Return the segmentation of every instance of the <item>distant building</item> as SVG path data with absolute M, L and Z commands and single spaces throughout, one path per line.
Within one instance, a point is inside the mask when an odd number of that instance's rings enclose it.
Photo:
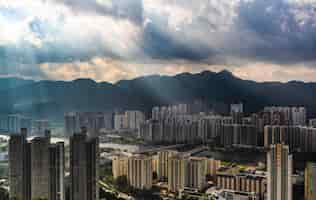
M 141 123 L 143 123 L 145 120 L 145 115 L 140 111 L 133 111 L 129 110 L 124 113 L 116 113 L 114 117 L 114 129 L 118 130 L 125 129 L 139 130 Z
M 125 114 L 115 114 L 114 119 L 114 129 L 116 130 L 127 129 L 128 127 L 128 120 Z
M 152 158 L 148 156 L 140 155 L 136 155 L 128 158 L 128 160 L 127 179 L 130 186 L 137 189 L 148 189 L 152 188 L 152 181 L 153 177 L 152 166 Z
M 50 124 L 48 120 L 34 120 L 33 122 L 32 135 L 37 136 L 42 136 L 44 135 L 46 130 L 50 130 Z
M 309 126 L 315 128 L 316 128 L 316 119 L 310 119 L 309 122 Z
M 202 140 L 198 135 L 198 121 L 163 121 L 165 122 L 154 120 L 149 120 L 141 124 L 140 129 L 140 137 L 146 141 L 152 143 L 168 143 L 173 144 L 190 143 L 194 143 Z
M 266 107 L 264 108 L 264 112 L 269 113 L 270 122 L 269 125 L 286 125 L 301 126 L 305 126 L 306 124 L 306 108 L 304 107 L 287 107 L 274 106 L 270 107 Z
M 99 200 L 99 189 L 98 185 L 99 175 L 99 151 L 98 138 L 89 138 L 85 129 L 81 133 L 77 133 L 70 137 L 70 143 L 70 200 L 78 200 L 76 199 L 84 200 Z
M 221 134 L 224 122 L 223 118 L 220 116 L 206 116 L 208 117 L 203 117 L 200 121 L 199 119 L 198 133 L 199 137 L 203 139 L 204 140 L 214 139 L 220 136 Z
M 100 133 L 101 129 L 113 129 L 114 127 L 113 123 L 114 119 L 113 114 L 110 112 L 69 112 L 71 113 L 66 113 L 64 117 L 65 123 L 65 129 L 66 135 L 72 135 L 77 132 L 81 132 L 80 131 L 82 127 L 86 127 L 88 135 L 92 137 L 98 136 Z
M 230 111 L 230 113 L 233 119 L 233 123 L 237 124 L 241 124 L 242 122 L 243 115 L 244 111 L 243 104 L 241 103 L 237 103 L 239 104 L 231 104 Z
M 126 115 L 128 128 L 131 129 L 135 130 L 136 129 L 138 130 L 140 128 L 140 124 L 144 122 L 145 120 L 145 116 L 142 112 L 138 111 L 126 111 L 125 114 Z
M 222 129 L 222 133 L 220 136 L 220 142 L 223 147 L 235 147 L 233 146 L 240 147 L 253 147 L 257 146 L 258 136 L 258 132 L 256 131 L 256 127 L 252 125 L 234 124 L 225 124 Z
M 22 128 L 25 128 L 30 131 L 32 126 L 32 122 L 31 118 L 26 117 L 22 115 L 16 114 L 12 115 L 8 115 L 7 123 L 8 123 L 7 127 L 7 131 L 10 133 L 19 133 Z
M 306 166 L 305 173 L 305 200 L 316 200 L 316 163 L 308 162 Z
M 316 146 L 314 145 L 316 141 L 316 128 L 309 127 L 293 126 L 265 126 L 264 130 L 264 145 L 267 149 L 271 144 L 283 143 L 289 146 L 291 152 L 292 151 L 299 150 L 302 152 L 316 152 Z
M 289 153 L 289 147 L 285 145 L 280 144 L 270 145 L 270 149 L 267 155 L 267 169 L 268 173 L 267 176 L 267 194 L 268 200 L 292 200 L 292 169 L 293 171 L 292 157 Z

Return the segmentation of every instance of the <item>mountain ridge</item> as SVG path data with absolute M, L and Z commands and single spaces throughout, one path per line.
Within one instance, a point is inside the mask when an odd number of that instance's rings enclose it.
M 309 116 L 316 117 L 316 83 L 312 82 L 290 81 L 285 83 L 279 82 L 258 82 L 250 80 L 244 80 L 237 77 L 230 72 L 226 70 L 220 72 L 204 71 L 196 74 L 188 73 L 181 73 L 173 76 L 159 75 L 144 76 L 129 80 L 122 80 L 115 83 L 101 82 L 97 82 L 91 79 L 82 78 L 71 81 L 55 81 L 49 80 L 35 81 L 16 78 L 0 78 L 0 83 L 7 83 L 0 86 L 0 95 L 3 99 L 0 103 L 0 113 L 24 113 L 39 118 L 55 118 L 62 119 L 64 112 L 75 111 L 101 111 L 127 109 L 138 109 L 143 110 L 149 113 L 152 106 L 179 103 L 189 103 L 195 100 L 202 100 L 208 104 L 223 103 L 227 105 L 234 102 L 244 102 L 247 113 L 259 111 L 265 106 L 274 105 L 288 106 L 303 105 L 307 107 Z

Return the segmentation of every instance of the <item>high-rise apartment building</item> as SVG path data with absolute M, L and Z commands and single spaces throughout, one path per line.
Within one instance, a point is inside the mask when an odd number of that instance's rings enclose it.
M 285 145 L 281 144 L 270 145 L 270 149 L 267 155 L 267 172 L 268 170 L 267 179 L 267 200 L 292 200 L 292 162 L 292 157 L 289 153 L 289 147 Z
M 186 175 L 187 159 L 182 156 L 184 155 L 180 154 L 177 154 L 170 157 L 168 163 L 168 190 L 172 192 L 176 192 L 180 190 L 183 190 L 186 185 Z
M 267 148 L 272 144 L 282 143 L 288 145 L 290 149 L 290 151 L 300 150 L 302 152 L 316 152 L 316 146 L 314 145 L 316 141 L 316 128 L 309 127 L 295 126 L 265 126 L 264 131 L 264 146 Z
M 10 193 L 10 199 L 15 197 L 19 199 L 28 200 L 40 198 L 51 200 L 64 200 L 64 156 L 63 143 L 50 144 L 50 134 L 47 130 L 44 137 L 35 137 L 32 141 L 28 142 L 26 138 L 27 133 L 27 129 L 22 129 L 20 135 L 11 135 L 9 143 L 9 171 Z
M 70 200 L 99 200 L 99 189 L 98 185 L 99 175 L 99 151 L 98 138 L 92 138 L 88 137 L 86 129 L 83 129 L 81 133 L 74 134 L 70 139 L 70 185 Z
M 128 162 L 128 157 L 126 156 L 117 156 L 112 159 L 112 170 L 113 178 L 115 179 L 121 176 L 127 176 Z
M 33 122 L 32 135 L 37 136 L 44 136 L 45 132 L 45 131 L 50 129 L 50 124 L 48 120 L 34 120 Z
M 148 189 L 152 188 L 152 181 L 153 177 L 152 166 L 152 159 L 150 156 L 140 155 L 135 155 L 128 158 L 127 181 L 128 180 L 129 185 L 137 189 Z
M 132 130 L 138 129 L 140 128 L 140 124 L 144 122 L 145 120 L 145 115 L 140 111 L 126 111 L 125 113 L 127 120 L 127 124 L 129 129 L 134 129 Z
M 20 199 L 31 200 L 31 170 L 30 159 L 31 161 L 30 154 L 30 145 L 27 141 L 27 130 L 22 128 L 21 134 L 11 135 L 9 142 L 9 180 L 10 192 L 9 194 L 10 198 L 16 198 Z
M 252 125 L 234 124 L 225 124 L 224 126 L 223 124 L 222 132 L 220 136 L 220 141 L 221 145 L 225 147 L 240 146 L 257 146 L 258 138 L 258 132 L 256 131 L 256 127 Z
M 305 200 L 316 200 L 316 163 L 310 162 L 308 162 L 306 166 L 305 173 Z
M 7 131 L 10 133 L 19 133 L 22 128 L 24 128 L 30 131 L 32 126 L 32 122 L 31 118 L 29 118 L 19 114 L 15 114 L 11 115 L 8 115 L 7 120 Z
M 185 176 L 186 178 L 186 187 L 193 189 L 196 189 L 200 191 L 206 186 L 206 168 L 205 161 L 207 160 L 206 158 L 196 157 L 190 157 L 187 163 Z
M 64 143 L 62 142 L 58 142 L 58 143 L 50 145 L 49 150 L 49 160 L 50 164 L 49 167 L 49 175 L 50 173 L 49 180 L 50 184 L 49 189 L 49 200 L 65 200 L 65 185 L 64 181 L 65 173 L 65 156 Z
M 158 165 L 157 174 L 159 179 L 162 180 L 167 180 L 168 176 L 168 164 L 170 157 L 178 153 L 175 151 L 161 151 L 159 152 L 158 153 Z
M 50 174 L 49 167 L 50 169 L 49 163 L 50 165 L 49 155 L 50 135 L 43 137 L 38 137 L 34 138 L 31 142 L 31 170 L 32 168 L 31 177 L 31 195 L 32 199 L 39 198 L 49 199 L 49 191 L 50 187 L 49 178 Z
M 113 123 L 114 119 L 113 117 L 113 113 L 109 112 L 69 112 L 71 113 L 66 113 L 64 117 L 65 125 L 65 129 L 66 135 L 71 135 L 75 133 L 76 132 L 80 132 L 82 127 L 84 127 L 87 129 L 87 133 L 90 137 L 94 137 L 98 136 L 102 128 L 103 129 L 113 129 Z

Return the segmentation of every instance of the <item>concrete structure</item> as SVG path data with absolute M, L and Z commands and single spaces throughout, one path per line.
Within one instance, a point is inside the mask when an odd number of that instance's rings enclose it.
M 128 162 L 127 179 L 130 186 L 137 189 L 151 189 L 152 187 L 152 180 L 153 176 L 152 167 L 152 158 L 148 156 L 140 155 L 136 155 L 128 158 Z
M 27 130 L 23 128 L 20 135 L 11 135 L 9 142 L 9 183 L 10 191 L 9 195 L 11 199 L 15 197 L 19 199 L 31 200 L 31 176 L 30 153 L 30 146 L 26 140 L 27 134 Z
M 144 122 L 145 120 L 145 116 L 142 112 L 138 111 L 126 111 L 125 113 L 127 120 L 127 125 L 129 129 L 133 129 L 133 130 L 137 129 L 137 131 L 140 127 L 140 124 Z
M 267 149 L 271 144 L 283 143 L 289 146 L 291 152 L 292 151 L 299 150 L 302 152 L 316 152 L 316 146 L 314 145 L 316 142 L 316 128 L 309 127 L 293 126 L 265 126 L 264 137 L 264 145 Z
M 162 143 L 177 144 L 194 143 L 202 140 L 198 136 L 198 121 L 165 121 L 163 122 L 155 120 L 149 120 L 142 124 L 140 128 L 140 137 L 146 141 L 152 143 Z
M 28 200 L 40 198 L 51 200 L 65 200 L 64 187 L 64 150 L 63 143 L 50 144 L 50 135 L 49 131 L 46 131 L 45 136 L 34 138 L 30 143 L 26 139 L 26 129 L 23 128 L 20 135 L 11 135 L 9 143 L 9 170 L 10 192 L 10 198 L 16 197 L 19 199 Z
M 306 124 L 306 108 L 304 107 L 285 107 L 277 106 L 273 106 L 271 107 L 266 107 L 264 108 L 264 112 L 269 113 L 270 122 L 269 125 L 286 125 L 301 126 L 305 126 Z
M 243 113 L 244 112 L 243 105 L 242 103 L 237 103 L 239 104 L 231 104 L 230 111 L 230 113 L 233 119 L 233 123 L 236 124 L 240 124 L 242 123 Z
M 162 151 L 158 152 L 158 166 L 157 171 L 158 179 L 164 181 L 162 180 L 167 180 L 168 176 L 168 166 L 169 158 L 178 153 L 179 152 L 174 151 L 170 151 L 169 150 L 165 151 Z
M 305 200 L 316 200 L 316 163 L 308 162 L 306 166 L 305 173 Z
M 81 133 L 75 134 L 70 138 L 70 200 L 78 200 L 76 199 L 84 200 L 99 200 L 99 189 L 98 185 L 99 175 L 99 147 L 97 138 L 91 138 L 87 137 L 87 132 L 84 128 Z
M 231 104 L 230 109 L 230 113 L 243 113 L 244 112 L 243 105 L 242 103 L 237 103 L 239 104 Z
M 8 123 L 7 127 L 7 131 L 10 133 L 19 133 L 22 128 L 24 128 L 30 131 L 32 126 L 32 119 L 19 114 L 16 114 L 12 115 L 8 115 L 7 123 Z
M 256 127 L 252 125 L 234 124 L 225 124 L 222 129 L 222 133 L 220 136 L 220 144 L 224 147 L 231 147 L 235 146 L 240 147 L 246 147 L 257 146 L 258 142 L 258 132 L 256 131 Z
M 205 171 L 206 173 L 206 167 L 205 162 L 207 159 L 205 158 L 195 157 L 191 157 L 188 159 L 185 176 L 186 180 L 186 185 L 184 186 L 193 189 L 195 189 L 200 191 L 205 188 L 206 184 L 206 176 Z
M 170 157 L 168 163 L 168 190 L 172 192 L 178 192 L 179 190 L 183 190 L 186 184 L 186 171 L 187 159 L 184 158 L 183 155 L 178 154 Z
M 50 130 L 50 125 L 48 120 L 34 120 L 33 122 L 32 131 L 32 135 L 37 136 L 44 136 L 46 130 Z
M 112 170 L 113 178 L 115 179 L 121 176 L 127 176 L 128 162 L 128 157 L 126 156 L 117 156 L 112 159 Z
M 64 117 L 65 123 L 65 129 L 66 135 L 72 135 L 76 132 L 80 132 L 82 127 L 86 127 L 88 135 L 92 137 L 95 137 L 99 135 L 101 129 L 113 129 L 113 116 L 112 112 L 69 112 L 71 113 L 66 113 Z
M 219 160 L 217 160 L 213 158 L 206 158 L 205 161 L 205 166 L 206 164 L 205 170 L 206 168 L 206 172 L 205 174 L 209 176 L 216 176 L 217 171 L 221 166 L 221 161 Z
M 32 199 L 39 198 L 49 199 L 49 193 L 50 185 L 49 181 L 50 171 L 50 167 L 49 152 L 50 136 L 40 137 L 34 138 L 31 142 L 31 167 L 32 171 L 31 176 L 31 195 Z
M 115 114 L 114 119 L 114 129 L 116 130 L 127 129 L 129 124 L 128 120 L 125 114 Z
M 267 200 L 292 200 L 292 172 L 293 166 L 292 161 L 292 157 L 289 153 L 289 147 L 285 145 L 281 144 L 270 145 L 270 149 L 267 155 L 267 172 L 268 170 L 267 179 Z
M 260 199 L 264 199 L 264 197 L 266 193 L 266 177 L 267 176 L 258 174 L 250 173 L 242 173 L 240 172 L 236 173 L 226 172 L 218 172 L 216 178 L 216 186 L 223 189 L 232 190 L 239 192 L 248 192 L 260 197 Z
M 315 128 L 316 128 L 316 119 L 310 119 L 309 122 L 309 126 Z
M 58 142 L 58 143 L 50 145 L 49 150 L 49 160 L 50 164 L 49 165 L 49 175 L 50 173 L 49 180 L 50 184 L 49 191 L 49 200 L 65 200 L 65 185 L 64 181 L 65 173 L 65 156 L 64 143 L 62 142 Z
M 203 117 L 200 121 L 199 119 L 198 132 L 199 137 L 203 139 L 204 140 L 214 139 L 220 136 L 220 135 L 222 131 L 224 121 L 222 117 L 220 116 L 206 116 L 208 117 Z

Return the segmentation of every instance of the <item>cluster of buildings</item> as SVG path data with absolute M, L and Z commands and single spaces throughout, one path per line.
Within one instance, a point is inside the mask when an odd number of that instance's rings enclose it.
M 191 156 L 187 153 L 170 150 L 162 151 L 153 156 L 145 155 L 133 155 L 129 156 L 123 155 L 114 157 L 112 161 L 112 167 L 113 175 L 115 179 L 122 176 L 126 176 L 129 185 L 138 189 L 150 189 L 156 181 L 166 183 L 167 192 L 180 195 L 187 194 L 191 194 L 198 195 L 204 193 L 211 197 L 217 197 L 217 199 L 274 200 L 289 200 L 293 199 L 293 187 L 294 181 L 293 158 L 289 151 L 289 145 L 279 144 L 271 144 L 267 153 L 266 162 L 266 170 L 264 171 L 253 168 L 249 169 L 242 169 L 235 165 L 227 166 L 221 165 L 221 161 L 210 158 Z M 313 200 L 316 198 L 315 191 L 316 163 L 308 162 L 305 171 L 305 200 Z M 155 172 L 157 175 L 157 180 L 153 180 Z M 204 190 L 210 186 L 212 186 L 209 190 Z
M 139 189 L 148 189 L 152 188 L 153 182 L 153 173 L 156 173 L 158 180 L 168 183 L 168 190 L 172 192 L 177 192 L 186 188 L 194 189 L 200 191 L 206 187 L 206 175 L 214 176 L 220 165 L 220 161 L 203 157 L 192 157 L 186 154 L 175 151 L 162 151 L 154 156 L 139 155 L 125 156 L 121 156 L 115 157 L 112 161 L 113 178 L 117 178 L 121 176 L 126 176 L 129 184 L 133 187 Z
M 256 147 L 266 147 L 273 143 L 282 142 L 290 145 L 290 149 L 306 152 L 316 152 L 316 147 L 312 145 L 316 142 L 316 129 L 315 131 L 316 120 L 311 119 L 307 127 L 306 110 L 304 107 L 265 107 L 261 112 L 252 114 L 246 117 L 243 111 L 243 104 L 232 104 L 230 115 L 226 116 L 216 115 L 212 113 L 193 113 L 188 111 L 188 105 L 183 104 L 160 107 L 154 107 L 152 111 L 152 118 L 140 124 L 139 137 L 149 143 L 158 144 L 182 144 L 208 142 L 214 142 L 217 146 L 226 148 L 241 147 L 249 148 Z
M 127 129 L 132 130 L 138 130 L 141 123 L 145 121 L 145 115 L 140 111 L 127 110 L 123 113 L 117 112 L 74 112 L 66 113 L 64 117 L 65 125 L 65 132 L 68 134 L 72 134 L 76 132 L 80 131 L 81 127 L 86 127 L 90 135 L 98 136 L 102 130 L 123 130 Z
M 22 128 L 29 130 L 31 135 L 40 135 L 44 136 L 45 130 L 51 129 L 50 128 L 50 122 L 47 120 L 33 120 L 32 118 L 19 114 L 12 114 L 10 115 L 1 116 L 0 119 L 0 131 L 5 132 L 10 134 L 14 134 L 19 133 Z
M 59 200 L 65 200 L 65 150 L 64 143 L 60 142 L 54 144 L 50 142 L 50 131 L 45 130 L 45 136 L 37 137 L 31 140 L 27 140 L 27 129 L 23 128 L 20 134 L 14 134 L 10 136 L 9 143 L 9 182 L 10 192 L 9 190 L 10 199 L 16 198 L 26 200 L 38 199 Z M 69 177 L 70 197 L 71 200 L 95 200 L 99 199 L 98 184 L 99 147 L 97 138 L 88 137 L 85 129 L 81 133 L 75 134 L 70 138 L 70 173 Z

